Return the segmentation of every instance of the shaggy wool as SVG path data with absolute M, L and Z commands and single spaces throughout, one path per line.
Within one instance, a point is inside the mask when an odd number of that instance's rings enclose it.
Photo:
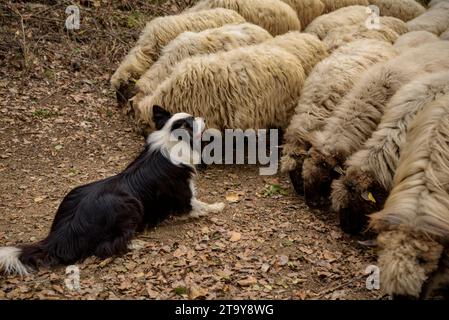
M 224 8 L 233 10 L 237 12 L 249 22 L 260 26 L 267 30 L 274 36 L 283 34 L 289 31 L 297 31 L 301 30 L 301 23 L 294 9 L 287 4 L 279 0 L 202 0 L 185 12 L 192 12 L 200 10 L 215 8 Z
M 138 114 L 145 123 L 151 124 L 150 116 L 153 105 L 162 105 L 170 111 L 182 110 L 204 118 L 209 127 L 218 129 L 233 128 L 245 129 L 250 128 L 286 128 L 299 97 L 307 73 L 318 62 L 326 57 L 327 53 L 323 44 L 314 36 L 297 32 L 291 32 L 258 45 L 239 48 L 230 51 L 185 59 L 176 67 L 171 76 L 160 85 L 152 96 L 146 97 L 139 105 Z
M 377 6 L 380 10 L 380 16 L 390 16 L 398 18 L 403 21 L 407 21 L 411 20 L 424 13 L 426 10 L 421 4 L 414 0 L 369 0 L 370 4 Z
M 231 23 L 242 23 L 246 21 L 236 11 L 218 8 L 220 9 L 209 10 L 155 18 L 146 25 L 139 38 L 135 47 L 129 52 L 111 78 L 111 85 L 117 91 L 123 87 L 127 86 L 138 80 L 143 73 L 157 60 L 163 47 L 183 32 L 188 31 L 200 31 L 225 25 Z
M 149 68 L 142 76 L 136 84 L 138 91 L 137 96 L 133 98 L 133 103 L 139 103 L 144 96 L 152 94 L 156 89 L 172 72 L 178 63 L 186 58 L 201 55 L 214 53 L 222 51 L 228 51 L 242 46 L 256 44 L 273 38 L 265 29 L 256 25 L 248 23 L 243 24 L 227 25 L 217 28 L 208 29 L 199 33 L 191 32 L 185 32 L 181 34 L 168 44 L 162 51 L 160 59 Z
M 368 19 L 369 14 L 364 6 L 352 6 L 348 7 L 345 7 L 335 11 L 318 17 L 309 24 L 305 30 L 305 32 L 311 33 L 317 35 L 320 39 L 324 39 L 331 30 L 339 27 L 357 24 L 361 24 Z

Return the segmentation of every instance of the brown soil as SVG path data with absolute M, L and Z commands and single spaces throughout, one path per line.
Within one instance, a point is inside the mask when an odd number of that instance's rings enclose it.
M 294 193 L 287 176 L 261 177 L 256 166 L 213 166 L 200 173 L 198 179 L 199 198 L 205 201 L 222 201 L 227 203 L 224 212 L 203 219 L 184 221 L 170 219 L 158 227 L 138 236 L 136 243 L 138 248 L 121 257 L 104 260 L 90 258 L 79 264 L 81 291 L 71 291 L 64 286 L 65 269 L 42 270 L 24 278 L 0 275 L 0 299 L 113 299 L 196 298 L 219 299 L 379 299 L 383 294 L 365 289 L 365 267 L 376 262 L 374 254 L 340 231 L 335 216 L 331 212 L 311 211 Z M 182 1 L 146 5 L 136 1 L 135 8 L 122 7 L 128 1 L 113 1 L 115 6 L 106 6 L 103 1 L 84 1 L 92 6 L 86 9 L 87 18 L 97 18 L 97 32 L 69 34 L 58 24 L 64 19 L 64 6 L 47 4 L 1 4 L 0 14 L 5 20 L 0 32 L 0 89 L 0 246 L 37 241 L 46 235 L 57 207 L 64 195 L 73 187 L 115 174 L 124 168 L 142 148 L 143 138 L 136 132 L 134 122 L 116 107 L 114 94 L 109 87 L 109 78 L 120 59 L 133 44 L 145 19 L 154 14 L 177 12 L 183 6 Z M 135 27 L 113 23 L 129 16 L 138 17 Z M 100 20 L 112 11 L 118 20 Z M 267 190 L 271 185 L 280 185 L 281 189 Z M 146 11 L 143 18 L 134 12 Z

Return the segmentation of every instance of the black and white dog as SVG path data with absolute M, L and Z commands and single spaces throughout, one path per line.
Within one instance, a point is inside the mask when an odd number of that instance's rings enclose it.
M 194 135 L 201 136 L 202 128 L 193 128 L 198 119 L 186 113 L 179 113 L 172 115 L 161 107 L 153 106 L 153 119 L 158 130 L 148 136 L 145 149 L 124 171 L 115 176 L 75 188 L 66 195 L 58 209 L 49 234 L 44 240 L 34 244 L 0 248 L 0 270 L 6 273 L 23 275 L 41 266 L 69 265 L 93 255 L 103 258 L 123 254 L 127 249 L 136 232 L 141 231 L 147 226 L 154 226 L 171 214 L 179 215 L 188 214 L 192 217 L 198 217 L 223 210 L 224 203 L 207 204 L 196 199 L 193 181 L 196 171 L 190 157 L 178 158 L 175 162 L 170 158 L 171 149 L 177 144 L 186 142 L 173 139 L 173 132 L 179 129 L 186 131 L 193 142 Z M 187 143 L 190 151 L 194 152 L 191 144 Z

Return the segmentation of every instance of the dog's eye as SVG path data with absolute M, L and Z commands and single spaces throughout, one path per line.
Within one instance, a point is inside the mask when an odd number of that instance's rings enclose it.
M 193 129 L 193 125 L 194 119 L 192 116 L 192 118 L 188 118 L 185 122 L 185 127 L 189 129 Z
M 184 121 L 177 121 L 175 122 L 174 122 L 172 126 L 172 130 L 174 130 L 178 129 L 182 127 L 184 123 Z

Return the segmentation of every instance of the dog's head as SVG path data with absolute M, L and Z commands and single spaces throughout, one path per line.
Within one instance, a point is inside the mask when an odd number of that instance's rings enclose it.
M 174 163 L 192 164 L 198 161 L 198 154 L 195 154 L 199 151 L 201 144 L 201 138 L 205 125 L 203 119 L 186 113 L 177 113 L 173 114 L 156 104 L 153 108 L 153 120 L 157 130 L 148 136 L 147 142 L 152 150 L 158 149 L 168 158 Z
M 163 131 L 170 134 L 177 130 L 186 130 L 191 138 L 197 137 L 197 138 L 201 137 L 201 134 L 204 129 L 204 123 L 201 118 L 196 118 L 189 114 L 185 113 L 181 113 L 171 114 L 170 112 L 159 106 L 155 105 L 153 108 L 153 120 L 155 124 L 156 130 Z

